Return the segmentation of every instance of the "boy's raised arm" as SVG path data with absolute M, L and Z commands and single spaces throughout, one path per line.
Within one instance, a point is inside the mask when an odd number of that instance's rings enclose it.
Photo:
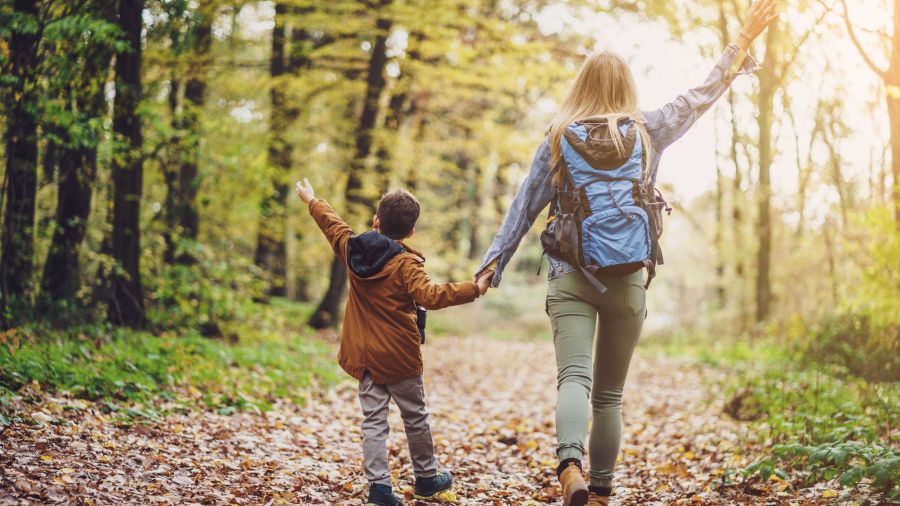
M 324 200 L 316 199 L 313 188 L 305 177 L 302 182 L 298 181 L 295 186 L 298 197 L 309 206 L 309 212 L 329 242 L 336 255 L 346 263 L 346 252 L 347 244 L 353 233 L 351 229 Z
M 434 283 L 427 274 L 422 263 L 412 259 L 405 259 L 401 265 L 407 290 L 417 304 L 421 305 L 430 310 L 468 303 L 473 301 L 487 290 L 487 281 L 483 283 L 483 287 L 475 282 L 441 283 Z

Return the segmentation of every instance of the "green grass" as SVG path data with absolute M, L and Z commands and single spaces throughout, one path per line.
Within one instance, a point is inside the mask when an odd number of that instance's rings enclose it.
M 222 325 L 225 335 L 236 337 L 236 342 L 201 337 L 194 331 L 167 331 L 157 335 L 147 332 L 118 329 L 102 324 L 85 325 L 61 330 L 37 323 L 0 334 L 0 396 L 16 392 L 30 384 L 48 392 L 67 392 L 75 397 L 105 402 L 107 406 L 142 405 L 149 411 L 164 400 L 187 407 L 204 407 L 226 413 L 241 409 L 268 410 L 276 399 L 288 399 L 302 404 L 313 391 L 339 381 L 342 377 L 334 359 L 334 347 L 316 338 L 303 326 L 308 312 L 305 306 L 278 300 L 269 305 L 248 304 L 246 318 Z

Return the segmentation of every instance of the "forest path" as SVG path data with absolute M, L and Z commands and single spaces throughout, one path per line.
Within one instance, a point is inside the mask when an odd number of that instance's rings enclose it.
M 0 441 L 0 504 L 71 502 L 82 504 L 148 503 L 153 504 L 361 504 L 366 490 L 361 470 L 360 416 L 355 385 L 348 380 L 305 406 L 280 405 L 266 414 L 239 413 L 228 416 L 194 411 L 171 415 L 151 425 L 116 426 L 96 409 L 64 410 L 66 401 L 59 398 L 55 412 L 67 421 L 38 427 L 19 425 L 8 427 Z M 555 475 L 554 433 L 555 371 L 552 343 L 545 341 L 507 341 L 475 337 L 436 339 L 426 345 L 426 387 L 440 466 L 453 470 L 458 504 L 560 504 Z M 732 452 L 739 445 L 740 425 L 720 415 L 721 407 L 707 403 L 703 375 L 710 371 L 676 359 L 643 357 L 637 352 L 626 391 L 624 438 L 613 504 L 788 504 L 790 498 L 777 481 L 751 487 L 718 487 L 725 469 L 745 465 L 753 456 L 751 451 Z M 394 405 L 391 414 L 390 461 L 401 490 L 408 492 L 412 478 L 400 420 Z

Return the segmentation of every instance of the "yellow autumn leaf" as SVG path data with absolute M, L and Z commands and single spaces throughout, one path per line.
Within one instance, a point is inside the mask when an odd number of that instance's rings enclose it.
M 827 498 L 833 498 L 838 496 L 838 492 L 834 490 L 830 489 L 823 490 L 822 497 Z
M 458 499 L 456 493 L 451 490 L 445 490 L 445 491 L 438 493 L 435 497 L 438 501 L 446 503 L 456 503 Z
M 49 455 L 42 455 L 40 458 L 42 461 L 49 462 L 53 460 L 53 457 Z

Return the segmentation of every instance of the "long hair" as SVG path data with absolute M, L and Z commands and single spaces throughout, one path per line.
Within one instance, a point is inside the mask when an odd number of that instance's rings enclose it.
M 631 71 L 624 59 L 615 53 L 604 51 L 595 53 L 587 57 L 558 112 L 548 128 L 553 166 L 558 162 L 561 156 L 561 138 L 567 127 L 577 120 L 595 117 L 606 118 L 610 126 L 609 131 L 612 139 L 621 156 L 626 155 L 619 128 L 613 128 L 621 118 L 633 119 L 641 138 L 645 163 L 650 161 L 651 143 L 638 108 L 636 89 Z

